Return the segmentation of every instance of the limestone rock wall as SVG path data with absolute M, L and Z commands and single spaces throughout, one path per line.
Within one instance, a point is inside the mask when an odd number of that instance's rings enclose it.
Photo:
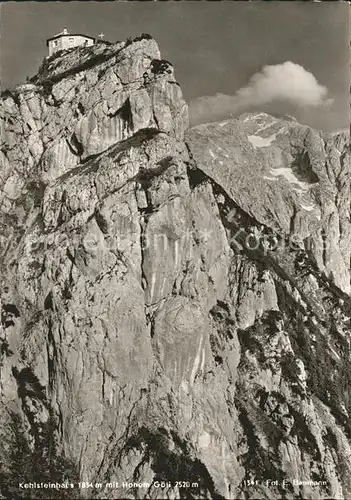
M 101 488 L 59 493 L 90 498 L 235 498 L 348 498 L 350 494 L 350 298 L 348 294 L 349 168 L 346 137 L 326 137 L 296 123 L 291 131 L 282 119 L 249 115 L 226 123 L 187 130 L 187 108 L 169 63 L 162 60 L 155 40 L 143 37 L 131 42 L 61 53 L 46 61 L 32 82 L 1 99 L 2 142 L 1 147 L 1 329 L 0 344 L 1 494 L 8 498 L 19 495 L 14 485 L 19 480 L 54 480 L 149 483 L 141 488 Z M 298 235 L 304 242 L 298 245 L 246 245 L 248 239 L 265 233 L 265 243 Z M 316 243 L 319 237 L 333 241 L 332 249 L 321 251 Z M 256 139 L 263 127 L 271 127 L 268 136 Z M 305 243 L 309 237 L 314 242 L 310 250 Z M 166 482 L 161 490 L 155 481 Z

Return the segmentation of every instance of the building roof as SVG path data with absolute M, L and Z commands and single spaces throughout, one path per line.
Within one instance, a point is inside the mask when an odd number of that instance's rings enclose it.
M 66 33 L 62 32 L 46 40 L 46 45 L 48 46 L 50 41 L 51 41 L 58 38 L 65 37 L 80 36 L 93 40 L 95 43 L 96 39 L 95 38 L 81 33 Z

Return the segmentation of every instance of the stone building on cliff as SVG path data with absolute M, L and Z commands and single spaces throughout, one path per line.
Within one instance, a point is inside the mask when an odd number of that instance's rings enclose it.
M 95 44 L 95 38 L 86 35 L 80 34 L 73 34 L 69 33 L 65 27 L 64 30 L 60 33 L 51 38 L 47 39 L 47 44 L 49 52 L 49 57 L 53 54 L 58 51 L 83 45 L 90 46 Z

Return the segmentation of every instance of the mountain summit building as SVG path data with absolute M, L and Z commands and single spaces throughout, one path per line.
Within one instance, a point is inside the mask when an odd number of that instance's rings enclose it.
M 64 30 L 60 33 L 51 38 L 47 39 L 47 44 L 49 52 L 49 57 L 53 54 L 58 51 L 66 49 L 83 45 L 84 46 L 90 46 L 95 44 L 95 38 L 86 35 L 80 34 L 70 34 L 65 27 Z

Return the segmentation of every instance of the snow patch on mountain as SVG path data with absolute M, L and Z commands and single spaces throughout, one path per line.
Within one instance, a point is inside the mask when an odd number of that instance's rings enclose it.
M 276 140 L 277 133 L 275 133 L 267 137 L 262 137 L 258 135 L 249 135 L 248 138 L 249 142 L 253 145 L 255 149 L 258 148 L 266 147 L 271 146 L 272 142 Z
M 290 168 L 282 167 L 280 168 L 270 169 L 270 174 L 275 177 L 283 177 L 290 183 L 299 186 L 299 188 L 303 191 L 305 191 L 311 188 L 312 186 L 310 183 L 302 181 L 299 180 Z

